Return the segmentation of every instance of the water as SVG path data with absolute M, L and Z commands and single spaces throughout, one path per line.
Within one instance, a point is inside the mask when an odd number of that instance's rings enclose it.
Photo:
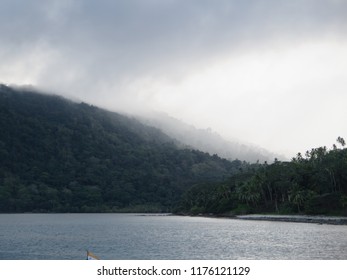
M 87 248 L 102 259 L 251 259 L 262 259 L 266 260 L 275 259 L 347 259 L 347 226 L 310 224 L 282 222 L 254 221 L 192 217 L 137 215 L 132 214 L 1 214 L 0 219 L 0 259 L 41 259 L 85 259 Z

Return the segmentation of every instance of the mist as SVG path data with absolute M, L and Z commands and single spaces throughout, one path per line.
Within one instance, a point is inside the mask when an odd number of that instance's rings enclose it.
M 338 136 L 345 136 L 347 113 L 345 106 L 347 99 L 347 2 L 338 0 L 330 1 L 317 0 L 289 1 L 215 1 L 151 0 L 147 1 L 131 0 L 124 1 L 60 0 L 37 1 L 2 0 L 0 4 L 0 82 L 5 84 L 28 85 L 117 111 L 137 114 L 147 111 L 161 111 L 201 129 L 210 128 L 227 139 L 237 139 L 242 142 L 253 143 L 275 153 L 285 154 L 289 158 L 314 147 L 325 145 L 330 147 Z

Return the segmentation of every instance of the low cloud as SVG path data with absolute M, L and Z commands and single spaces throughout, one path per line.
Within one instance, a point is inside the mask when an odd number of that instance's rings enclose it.
M 341 104 L 346 104 L 345 94 L 346 62 L 347 2 L 338 0 L 250 1 L 152 0 L 148 1 L 132 0 L 122 1 L 64 0 L 37 1 L 3 0 L 0 4 L 0 71 L 1 83 L 30 84 L 112 109 L 127 111 L 145 107 L 151 109 L 162 110 L 201 127 L 211 127 L 227 137 L 237 137 L 289 155 L 315 145 L 329 145 L 345 128 L 342 119 L 346 117 Z

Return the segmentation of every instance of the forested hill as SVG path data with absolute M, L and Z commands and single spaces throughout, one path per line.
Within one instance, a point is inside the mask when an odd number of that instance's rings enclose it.
M 231 162 L 196 150 L 178 149 L 172 139 L 157 129 L 144 125 L 133 119 L 83 103 L 76 103 L 58 96 L 41 94 L 28 90 L 15 89 L 0 84 L 0 212 L 66 212 L 131 211 L 170 211 L 172 206 L 179 198 L 183 191 L 195 183 L 216 181 L 239 172 L 245 164 L 239 161 Z

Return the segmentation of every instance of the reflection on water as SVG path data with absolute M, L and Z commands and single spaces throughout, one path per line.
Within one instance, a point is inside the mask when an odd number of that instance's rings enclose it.
M 192 217 L 138 215 L 132 214 L 1 214 L 0 219 L 0 259 L 84 259 L 87 248 L 103 259 L 342 259 L 347 260 L 347 226 L 326 225 L 280 222 L 254 221 Z

